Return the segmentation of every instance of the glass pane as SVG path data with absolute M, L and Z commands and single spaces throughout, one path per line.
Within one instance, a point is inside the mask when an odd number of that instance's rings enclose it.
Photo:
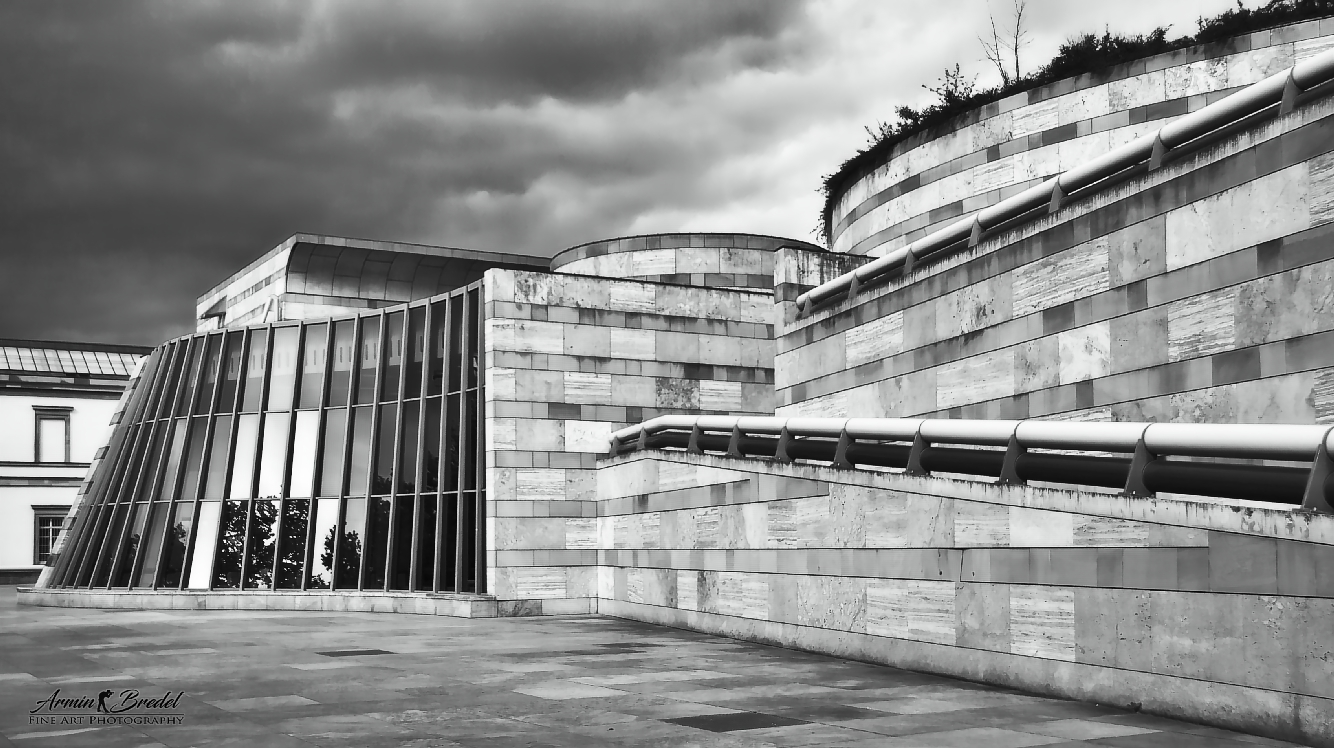
M 237 417 L 237 426 L 236 443 L 231 474 L 231 482 L 228 497 L 232 499 L 243 499 L 254 498 L 253 488 L 255 452 L 259 435 L 259 422 L 260 418 L 258 414 L 247 414 Z
M 477 406 L 477 390 L 470 390 L 465 399 L 466 404 L 465 419 L 462 429 L 462 445 L 459 459 L 463 462 L 462 473 L 464 480 L 464 489 L 476 489 L 477 470 L 476 466 Z
M 402 368 L 404 331 L 404 312 L 395 312 L 386 316 L 386 338 L 385 353 L 386 361 L 382 378 L 380 401 L 390 401 L 398 399 L 399 379 Z
M 163 473 L 162 480 L 154 500 L 162 500 L 171 501 L 175 496 L 177 479 L 184 449 L 187 426 L 186 418 L 178 418 L 171 422 L 171 434 L 165 469 Z
M 420 401 L 404 402 L 399 449 L 397 451 L 399 464 L 397 473 L 398 493 L 414 493 L 416 484 L 415 474 L 418 452 L 417 443 L 419 424 Z
M 190 562 L 190 589 L 197 590 L 208 589 L 208 580 L 213 577 L 213 546 L 218 536 L 218 513 L 223 504 L 215 502 L 199 504 L 199 529 L 195 536 L 195 546 Z
M 425 305 L 410 309 L 408 318 L 407 353 L 406 367 L 404 371 L 405 380 L 404 393 L 404 398 L 414 398 L 420 396 L 422 371 L 425 355 Z
M 333 405 L 344 405 L 348 400 L 351 377 L 356 357 L 354 348 L 355 320 L 345 320 L 335 323 L 334 351 L 332 358 L 332 369 L 330 381 L 329 403 Z
M 141 465 L 135 471 L 139 474 L 132 477 L 138 482 L 136 493 L 139 501 L 149 501 L 156 486 L 157 468 L 162 452 L 163 444 L 170 422 L 159 422 L 153 426 L 154 432 L 151 443 Z
M 125 525 L 125 521 L 130 505 L 126 504 L 120 504 L 115 508 L 113 517 L 109 525 L 101 546 L 101 554 L 92 584 L 93 587 L 106 587 L 109 583 L 112 562 Z
M 373 316 L 361 319 L 361 338 L 357 370 L 356 403 L 361 404 L 374 402 L 376 370 L 380 359 L 380 350 L 379 317 Z
M 205 339 L 201 337 L 193 339 L 189 368 L 182 389 L 181 396 L 177 404 L 175 415 L 180 416 L 188 415 L 198 383 L 204 358 Z
M 475 514 L 475 493 L 465 493 L 460 495 L 460 505 L 462 510 L 461 529 L 458 542 L 460 549 L 459 562 L 461 566 L 463 582 L 461 592 L 476 592 L 475 577 L 474 542 Z
M 221 532 L 218 540 L 212 587 L 223 589 L 235 589 L 239 587 L 241 579 L 243 546 L 249 501 L 229 501 L 222 502 Z
M 267 330 L 251 330 L 246 360 L 245 377 L 241 411 L 246 412 L 254 412 L 260 409 L 262 392 L 266 373 L 267 345 L 268 335 Z
M 432 590 L 435 558 L 436 527 L 437 517 L 436 513 L 437 497 L 433 495 L 422 495 L 419 501 L 419 511 L 416 559 L 417 567 L 416 590 Z
M 297 363 L 297 350 L 300 328 L 294 326 L 275 329 L 274 333 L 269 390 L 265 409 L 283 411 L 291 409 L 295 386 Z
M 390 520 L 390 500 L 386 498 L 372 498 L 366 534 L 366 566 L 363 579 L 363 589 L 383 589 L 385 585 L 385 567 Z
M 372 495 L 385 495 L 393 492 L 393 467 L 395 460 L 394 440 L 397 427 L 396 419 L 397 413 L 397 405 L 380 405 L 380 413 L 375 464 L 375 473 L 373 477 Z
M 448 395 L 446 400 L 445 421 L 445 433 L 443 446 L 442 475 L 442 487 L 446 490 L 456 490 L 458 486 L 458 474 L 460 439 L 460 429 L 459 425 L 461 398 L 459 394 Z
M 166 546 L 163 552 L 161 578 L 157 581 L 160 588 L 174 589 L 179 587 L 185 563 L 185 556 L 193 520 L 195 504 L 191 503 L 178 503 L 173 506 L 174 514 L 169 521 L 170 529 L 165 538 Z
M 205 446 L 206 426 L 207 419 L 203 416 L 190 419 L 190 424 L 187 453 L 184 473 L 179 491 L 179 497 L 193 501 L 197 496 Z
M 68 443 L 67 428 L 67 421 L 63 419 L 49 418 L 39 418 L 37 422 L 39 439 L 38 451 L 38 461 L 45 462 L 63 463 L 67 460 L 66 448 Z
M 292 465 L 289 494 L 294 497 L 303 498 L 313 497 L 315 461 L 317 446 L 319 411 L 299 411 L 297 415 L 292 451 Z
M 114 512 L 114 508 L 109 506 L 103 506 L 98 509 L 96 517 L 92 522 L 93 526 L 90 532 L 86 536 L 86 548 L 79 564 L 76 586 L 85 587 L 90 584 L 98 552 L 109 519 Z
M 270 589 L 273 585 L 273 568 L 277 539 L 279 512 L 279 501 L 262 499 L 252 502 L 252 516 L 247 547 L 244 587 L 248 589 Z
M 353 422 L 352 426 L 350 467 L 345 494 L 353 496 L 366 496 L 371 446 L 373 407 L 358 407 L 353 410 Z
M 283 475 L 287 457 L 287 443 L 290 418 L 290 413 L 270 413 L 265 417 L 263 429 L 263 439 L 260 454 L 260 466 L 258 498 L 278 498 L 282 496 Z
M 441 394 L 444 381 L 444 357 L 447 328 L 447 302 L 442 301 L 431 304 L 431 330 L 429 336 L 431 349 L 429 358 L 428 385 L 428 395 L 436 395 Z
M 207 413 L 213 402 L 213 388 L 217 387 L 217 366 L 223 345 L 223 335 L 210 335 L 208 339 L 208 353 L 204 357 L 204 384 L 195 395 L 195 413 Z
M 151 515 L 148 519 L 148 539 L 138 578 L 134 586 L 141 588 L 153 586 L 156 580 L 166 523 L 171 508 L 171 504 L 157 503 L 149 507 Z
M 479 380 L 479 364 L 480 334 L 481 330 L 479 308 L 480 291 L 476 289 L 467 293 L 468 303 L 468 319 L 469 329 L 468 333 L 469 369 L 467 384 L 469 388 L 477 387 Z
M 315 589 L 328 589 L 333 579 L 333 566 L 334 546 L 337 534 L 336 530 L 338 523 L 338 499 L 320 499 L 316 503 L 315 531 L 313 537 L 315 546 L 312 551 L 312 569 L 308 587 Z
M 393 520 L 391 573 L 389 588 L 396 590 L 409 590 L 411 581 L 411 562 L 413 547 L 413 521 L 414 497 L 409 495 L 396 497 Z
M 234 412 L 235 400 L 242 371 L 243 357 L 243 336 L 241 331 L 227 334 L 227 339 L 223 364 L 224 370 L 217 407 L 218 412 Z
M 143 538 L 149 505 L 145 503 L 134 504 L 128 535 L 124 541 L 118 558 L 115 562 L 111 585 L 113 587 L 129 587 L 134 564 Z
M 460 377 L 462 357 L 462 326 L 463 300 L 462 296 L 456 296 L 450 299 L 448 355 L 447 371 L 448 385 L 448 392 L 458 391 L 460 387 Z
M 326 410 L 323 440 L 323 457 L 321 461 L 320 496 L 339 496 L 343 481 L 344 446 L 347 412 L 346 407 Z
M 442 494 L 440 500 L 439 535 L 440 539 L 438 564 L 439 586 L 440 591 L 457 591 L 454 575 L 457 543 L 457 493 Z
M 158 406 L 156 417 L 161 418 L 170 417 L 174 400 L 179 389 L 179 381 L 188 351 L 188 340 L 182 340 L 173 346 L 171 365 L 167 376 L 162 386 L 162 391 Z
M 425 423 L 423 431 L 422 458 L 422 479 L 424 492 L 433 492 L 439 488 L 441 423 L 443 397 L 434 397 L 425 400 Z
M 327 358 L 327 325 L 322 323 L 305 327 L 303 348 L 299 408 L 318 408 L 323 386 L 323 379 Z
M 337 579 L 337 587 L 345 589 L 358 587 L 358 577 L 362 555 L 362 533 L 364 528 L 366 499 L 347 499 L 340 537 Z
M 309 499 L 292 499 L 284 502 L 281 523 L 281 533 L 275 578 L 275 587 L 279 589 L 300 589 L 304 565 L 310 503 Z

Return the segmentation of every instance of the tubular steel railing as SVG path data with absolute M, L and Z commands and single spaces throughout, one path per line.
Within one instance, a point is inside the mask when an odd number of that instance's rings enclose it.
M 1053 213 L 1076 192 L 1083 196 L 1100 188 L 1100 183 L 1146 162 L 1150 170 L 1158 168 L 1169 152 L 1273 107 L 1280 115 L 1291 111 L 1300 96 L 1334 79 L 1334 50 L 1330 50 L 1223 98 L 1134 141 L 1032 187 L 997 204 L 981 210 L 906 246 L 801 294 L 796 301 L 799 314 L 839 297 L 855 295 L 861 286 L 883 280 L 896 270 L 905 275 L 926 258 L 939 258 L 963 248 L 977 245 L 984 233 L 1045 206 Z
M 609 456 L 650 449 L 680 449 L 693 453 L 722 453 L 729 456 L 821 461 L 843 469 L 864 466 L 901 469 L 912 476 L 945 473 L 997 478 L 999 483 L 1018 484 L 1034 481 L 1120 489 L 1141 497 L 1163 492 L 1301 505 L 1303 509 L 1330 512 L 1334 481 L 1330 452 L 1334 447 L 1334 426 L 1305 425 L 1066 422 L 1033 420 L 863 419 L 702 416 L 663 416 L 613 433 Z M 1308 466 L 1188 460 L 1170 458 L 1223 458 L 1232 460 L 1306 462 Z

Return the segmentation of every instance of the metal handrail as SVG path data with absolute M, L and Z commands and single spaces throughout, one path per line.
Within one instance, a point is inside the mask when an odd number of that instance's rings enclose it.
M 1117 488 L 1131 494 L 1145 496 L 1167 492 L 1296 504 L 1307 510 L 1330 512 L 1334 493 L 1334 427 L 1315 425 L 1064 422 L 1035 420 L 804 418 L 669 415 L 616 431 L 611 438 L 609 457 L 647 449 L 681 449 L 695 453 L 721 453 L 735 457 L 764 457 L 789 462 L 797 459 L 823 461 L 837 467 L 877 466 L 903 469 L 907 474 L 926 475 L 934 472 L 995 477 L 1002 483 L 1019 484 L 1034 481 Z M 1177 460 L 1173 457 L 1310 462 L 1308 467 L 1248 463 Z
M 997 204 L 978 211 L 903 247 L 801 294 L 796 300 L 798 313 L 808 312 L 816 305 L 846 294 L 852 297 L 862 285 L 877 281 L 898 268 L 907 273 L 919 262 L 966 240 L 971 247 L 979 242 L 983 233 L 1045 205 L 1054 213 L 1068 196 L 1147 161 L 1150 169 L 1158 168 L 1169 151 L 1277 105 L 1280 115 L 1291 111 L 1299 95 L 1334 79 L 1334 50 L 1329 50 L 1241 90 L 1170 123 L 1151 133 L 1032 187 Z

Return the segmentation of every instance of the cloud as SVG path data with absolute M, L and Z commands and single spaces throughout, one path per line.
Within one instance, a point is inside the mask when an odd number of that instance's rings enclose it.
M 920 87 L 957 59 L 969 72 L 985 73 L 977 43 L 987 6 L 980 0 L 658 2 L 652 0 L 455 2 L 192 2 L 77 3 L 51 1 L 0 5 L 0 170 L 6 186 L 0 201 L 0 336 L 154 343 L 192 329 L 194 297 L 297 230 L 549 255 L 571 245 L 624 233 L 685 230 L 753 231 L 809 239 L 819 211 L 818 180 L 865 142 L 863 129 L 904 103 L 920 103 L 927 95 Z M 1032 59 L 1046 59 L 1066 34 L 1100 26 L 1113 11 L 1035 2 Z M 1143 17 L 1135 31 L 1221 9 L 1221 1 L 1167 4 L 1127 0 L 1119 14 Z

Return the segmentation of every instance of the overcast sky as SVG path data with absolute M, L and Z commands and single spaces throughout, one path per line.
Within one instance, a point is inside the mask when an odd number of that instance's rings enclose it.
M 327 2 L 79 2 L 0 0 L 0 337 L 154 344 L 192 329 L 195 297 L 296 231 L 545 255 L 587 241 L 629 233 L 736 230 L 816 240 L 820 179 L 867 142 L 864 127 L 891 118 L 895 105 L 924 103 L 944 68 L 958 62 L 982 84 L 995 83 L 976 37 L 986 27 L 987 0 L 747 0 Z M 1030 0 L 1032 42 L 1022 53 L 1028 68 L 1047 61 L 1064 38 L 1081 31 L 1143 32 L 1170 23 L 1173 36 L 1194 32 L 1196 17 L 1225 10 L 1232 0 L 1121 0 L 1106 3 Z M 991 9 L 1004 19 L 1012 0 L 991 0 Z

